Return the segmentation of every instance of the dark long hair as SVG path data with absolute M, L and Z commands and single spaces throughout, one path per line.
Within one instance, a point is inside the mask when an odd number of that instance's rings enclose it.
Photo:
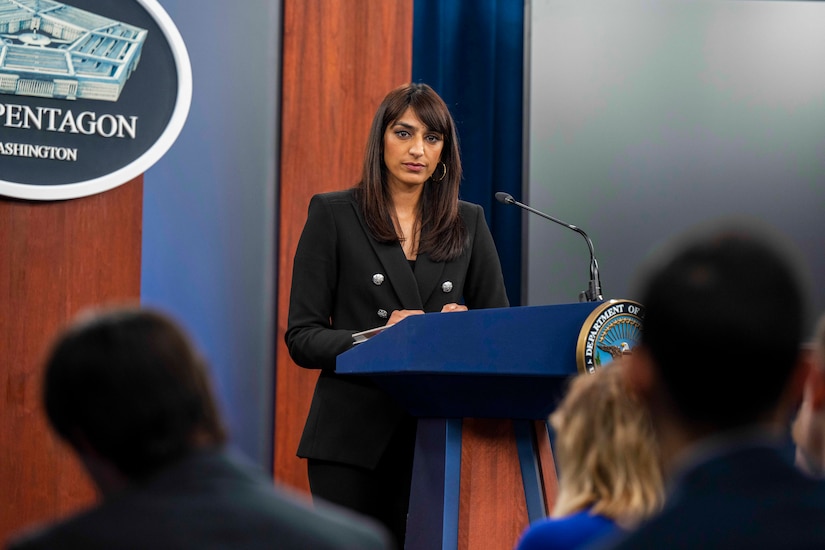
M 399 242 L 392 220 L 391 201 L 387 185 L 387 171 L 384 160 L 384 136 L 386 129 L 400 117 L 408 108 L 412 108 L 423 123 L 431 130 L 441 133 L 445 138 L 440 161 L 446 168 L 446 173 L 440 181 L 429 180 L 425 183 L 418 214 L 421 230 L 418 252 L 428 254 L 433 261 L 446 261 L 455 259 L 464 251 L 467 233 L 458 211 L 458 195 L 462 172 L 457 136 L 454 122 L 447 106 L 440 96 L 428 85 L 419 83 L 410 83 L 394 89 L 384 98 L 373 119 L 367 145 L 361 181 L 358 186 L 360 205 L 368 227 L 374 238 L 382 242 Z M 442 172 L 443 166 L 439 164 L 434 173 L 437 178 Z

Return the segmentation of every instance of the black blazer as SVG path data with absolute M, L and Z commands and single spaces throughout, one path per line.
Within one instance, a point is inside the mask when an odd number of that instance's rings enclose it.
M 388 394 L 367 380 L 335 373 L 335 358 L 353 346 L 352 333 L 383 325 L 393 310 L 410 309 L 438 312 L 447 302 L 463 303 L 472 309 L 508 306 L 500 264 L 495 246 L 480 206 L 460 201 L 459 212 L 468 232 L 468 244 L 462 256 L 452 262 L 432 262 L 426 254 L 420 254 L 412 271 L 399 243 L 380 243 L 371 237 L 355 198 L 355 190 L 315 195 L 310 202 L 308 216 L 295 256 L 286 341 L 291 357 L 300 367 L 322 369 L 298 450 L 298 456 L 325 460 L 371 468 L 376 465 L 396 428 L 407 415 Z
M 604 549 L 645 549 L 649 548 L 723 550 L 783 549 L 825 549 L 825 483 L 808 478 L 795 469 L 778 450 L 766 447 L 749 447 L 719 456 L 690 470 L 677 480 L 662 512 L 616 543 L 598 547 Z

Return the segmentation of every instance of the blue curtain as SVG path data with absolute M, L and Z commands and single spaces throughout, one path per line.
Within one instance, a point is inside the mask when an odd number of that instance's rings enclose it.
M 495 200 L 495 193 L 502 190 L 521 200 L 522 178 L 524 10 L 522 0 L 414 0 L 413 81 L 427 83 L 437 91 L 449 106 L 457 125 L 464 169 L 460 198 L 483 206 L 501 258 L 505 281 L 511 305 L 521 305 L 521 209 L 501 204 Z

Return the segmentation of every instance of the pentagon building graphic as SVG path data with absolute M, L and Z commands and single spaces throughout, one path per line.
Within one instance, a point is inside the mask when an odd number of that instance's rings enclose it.
M 0 93 L 62 99 L 86 99 L 116 101 L 129 77 L 137 66 L 148 31 L 51 0 L 0 0 Z

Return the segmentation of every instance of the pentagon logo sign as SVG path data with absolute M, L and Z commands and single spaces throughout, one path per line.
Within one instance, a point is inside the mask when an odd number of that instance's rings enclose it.
M 623 354 L 631 351 L 641 338 L 644 315 L 644 307 L 639 303 L 628 300 L 610 300 L 596 307 L 584 322 L 579 335 L 576 354 L 578 370 L 582 373 L 593 373 L 597 370 Z
M 31 200 L 55 200 L 75 198 L 106 191 L 142 174 L 166 153 L 179 134 L 188 115 L 192 91 L 191 67 L 184 43 L 173 22 L 156 0 L 0 0 L 0 195 Z

